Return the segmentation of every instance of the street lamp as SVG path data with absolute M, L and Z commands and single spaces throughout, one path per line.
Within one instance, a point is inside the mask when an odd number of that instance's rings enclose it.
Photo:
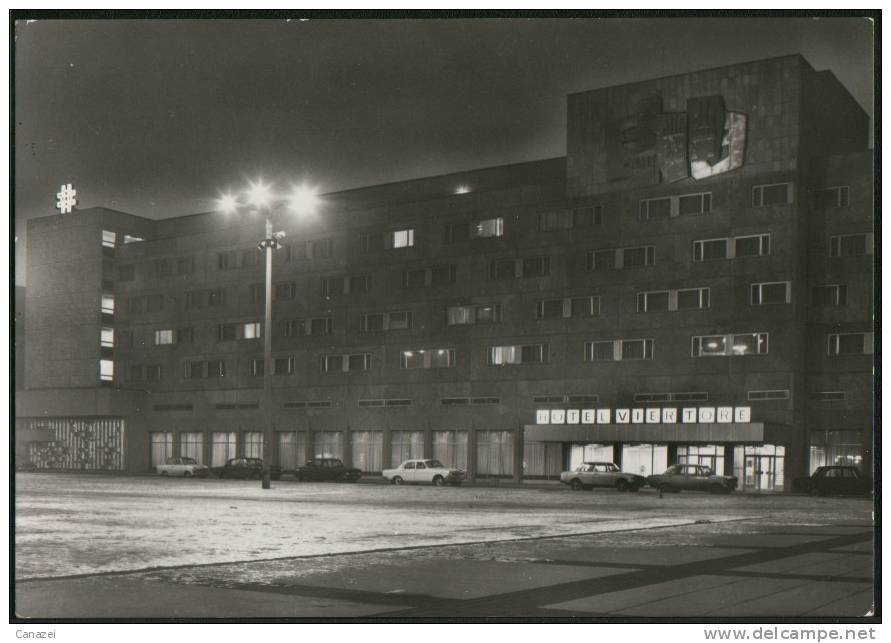
M 261 178 L 255 182 L 249 182 L 248 188 L 240 195 L 235 195 L 230 192 L 221 195 L 217 202 L 217 209 L 225 213 L 235 213 L 246 208 L 250 213 L 262 214 L 265 218 L 265 237 L 258 242 L 258 249 L 265 254 L 265 308 L 263 332 L 264 346 L 263 371 L 263 469 L 261 486 L 264 490 L 270 488 L 270 469 L 272 457 L 272 443 L 274 439 L 271 378 L 273 373 L 272 350 L 272 252 L 281 246 L 280 240 L 286 236 L 284 231 L 273 232 L 272 213 L 284 208 L 295 214 L 310 214 L 315 212 L 318 204 L 318 196 L 314 189 L 306 185 L 294 186 L 288 195 L 276 195 L 271 184 L 264 184 Z

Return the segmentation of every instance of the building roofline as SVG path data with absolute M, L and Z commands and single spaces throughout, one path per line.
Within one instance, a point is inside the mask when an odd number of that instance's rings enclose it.
M 813 70 L 814 68 L 802 54 L 798 53 L 787 54 L 766 58 L 753 59 L 711 67 L 694 69 L 689 71 L 661 76 L 657 76 L 645 79 L 616 84 L 606 85 L 600 87 L 568 93 L 567 98 L 583 94 L 610 89 L 681 77 L 696 73 L 701 73 L 741 66 L 767 62 L 790 58 L 798 58 Z

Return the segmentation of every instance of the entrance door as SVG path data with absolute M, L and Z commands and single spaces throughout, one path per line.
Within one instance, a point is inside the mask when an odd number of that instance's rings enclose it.
M 781 445 L 748 445 L 736 447 L 734 473 L 738 478 L 742 489 L 746 490 L 766 492 L 780 491 L 784 490 L 785 484 L 784 475 L 785 453 L 785 447 Z
M 774 465 L 775 459 L 770 456 L 758 456 L 756 473 L 757 477 L 757 489 L 771 492 L 774 488 Z

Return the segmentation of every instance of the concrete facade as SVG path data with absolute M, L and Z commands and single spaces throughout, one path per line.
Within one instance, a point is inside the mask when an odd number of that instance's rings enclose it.
M 720 445 L 673 424 L 647 469 L 697 457 L 764 490 L 782 490 L 792 476 L 806 474 L 817 460 L 849 459 L 869 470 L 872 438 L 872 151 L 866 149 L 867 117 L 829 72 L 816 72 L 797 55 L 585 92 L 568 96 L 567 157 L 330 193 L 316 218 L 299 221 L 277 216 L 275 226 L 288 234 L 274 261 L 273 397 L 274 457 L 286 467 L 314 454 L 334 454 L 371 472 L 397 464 L 402 457 L 436 457 L 467 468 L 473 476 L 549 477 L 581 459 L 603 459 L 597 443 L 619 462 L 630 453 L 619 439 L 624 425 L 553 432 L 535 419 L 539 410 L 748 406 L 763 432 L 722 430 Z M 152 221 L 102 208 L 29 221 L 27 328 L 29 343 L 21 419 L 115 415 L 126 423 L 126 471 L 150 471 L 153 457 L 182 452 L 217 462 L 224 454 L 255 454 L 262 396 L 262 339 L 249 337 L 263 316 L 263 269 L 256 243 L 263 235 L 263 221 L 209 213 Z M 120 402 L 85 408 L 82 394 L 77 414 L 56 402 L 98 387 Z M 114 378 L 100 382 L 100 360 L 113 360 Z M 100 346 L 101 328 L 114 328 L 113 348 Z M 101 313 L 103 292 L 114 296 L 114 314 Z M 116 233 L 114 247 L 102 250 L 103 231 Z M 726 355 L 716 356 L 710 344 L 726 344 Z M 833 295 L 825 286 L 844 286 L 845 296 Z M 864 351 L 851 350 L 860 332 Z

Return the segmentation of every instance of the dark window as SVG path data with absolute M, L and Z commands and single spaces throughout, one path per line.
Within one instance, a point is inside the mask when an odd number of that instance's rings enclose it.
M 669 291 L 661 291 L 659 292 L 653 292 L 639 293 L 638 298 L 638 312 L 646 312 L 669 309 Z
M 176 335 L 176 342 L 180 344 L 190 344 L 194 343 L 194 328 L 190 326 L 188 327 L 182 327 L 177 330 Z
M 326 297 L 340 295 L 344 294 L 344 290 L 345 278 L 341 277 L 333 277 L 329 278 L 322 279 L 322 295 Z
M 698 262 L 710 260 L 725 259 L 728 255 L 728 239 L 717 239 L 713 240 L 694 241 L 694 261 Z
M 237 324 L 222 324 L 218 325 L 218 341 L 233 341 L 237 339 Z
M 581 228 L 602 224 L 602 206 L 597 205 L 577 208 L 572 210 L 574 227 Z
M 217 253 L 217 268 L 220 270 L 227 270 L 237 268 L 237 252 L 234 250 Z
M 199 379 L 205 377 L 205 363 L 202 361 L 189 361 L 184 363 L 184 379 Z
M 194 257 L 191 256 L 187 257 L 177 258 L 177 275 L 183 275 L 192 274 L 194 271 Z
M 424 286 L 426 282 L 426 269 L 420 268 L 422 269 L 407 270 L 403 272 L 403 287 L 408 288 L 419 288 Z
M 655 246 L 644 246 L 646 247 L 628 248 L 624 249 L 623 254 L 623 267 L 632 267 L 648 265 L 653 265 L 655 262 Z
M 475 307 L 475 319 L 476 323 L 496 323 L 501 321 L 501 304 L 495 304 L 493 305 L 480 305 Z
M 860 256 L 870 254 L 871 250 L 866 234 L 856 234 L 833 237 L 830 240 L 830 256 Z
M 242 267 L 254 267 L 259 265 L 259 263 L 261 252 L 257 247 L 242 251 Z
M 358 293 L 369 292 L 371 289 L 371 280 L 370 276 L 364 275 L 354 276 L 349 277 L 349 293 Z
M 295 298 L 296 294 L 296 286 L 295 282 L 288 282 L 284 283 L 275 284 L 275 301 L 284 300 L 291 300 Z
M 160 365 L 147 365 L 145 368 L 145 375 L 146 381 L 152 381 L 156 382 L 161 380 L 162 368 Z
M 588 268 L 591 270 L 605 270 L 615 268 L 615 263 L 616 251 L 613 249 L 608 249 L 606 250 L 594 250 L 589 253 L 588 264 Z
M 348 359 L 348 367 L 350 371 L 362 371 L 370 369 L 371 355 L 369 354 L 351 354 Z
M 753 206 L 757 207 L 775 205 L 784 205 L 792 202 L 791 195 L 791 184 L 787 183 L 757 186 L 753 188 Z
M 291 319 L 285 321 L 283 325 L 283 335 L 287 337 L 292 337 L 305 334 L 305 322 L 301 319 Z
M 163 295 L 150 295 L 146 297 L 146 304 L 147 312 L 158 312 L 163 309 L 164 297 Z
M 501 259 L 492 262 L 489 266 L 489 276 L 490 280 L 510 280 L 515 278 L 515 267 L 516 263 L 514 259 Z
M 570 299 L 570 313 L 571 317 L 585 317 L 598 316 L 600 299 L 592 296 L 593 297 L 578 297 Z
M 639 208 L 639 220 L 668 219 L 671 215 L 671 197 L 665 197 L 663 198 L 649 199 L 640 201 Z
M 333 332 L 333 318 L 314 318 L 310 320 L 310 334 L 315 335 L 327 335 Z
M 431 285 L 435 286 L 453 283 L 456 281 L 456 266 L 453 264 L 443 265 L 435 266 L 431 268 Z
M 143 367 L 140 365 L 131 365 L 129 372 L 129 379 L 134 382 L 138 382 L 143 380 Z
M 360 234 L 360 251 L 363 253 L 372 253 L 382 251 L 384 250 L 384 234 L 377 232 L 369 232 Z
M 367 314 L 360 316 L 360 330 L 363 332 L 372 332 L 379 331 L 384 329 L 384 313 L 376 313 L 374 314 Z
M 709 288 L 697 288 L 693 289 L 677 290 L 677 306 L 678 310 L 689 309 L 700 309 L 709 308 L 710 304 L 709 300 L 710 296 L 710 292 Z
M 769 235 L 757 235 L 759 236 L 741 237 L 735 238 L 735 257 L 769 255 Z
M 226 292 L 224 288 L 215 289 L 209 290 L 207 294 L 207 305 L 213 307 L 220 306 L 224 306 L 226 302 Z
M 535 277 L 548 275 L 550 271 L 550 264 L 549 257 L 545 256 L 540 256 L 538 257 L 527 257 L 522 260 L 522 273 L 523 277 Z
M 773 283 L 751 284 L 751 303 L 754 305 L 771 304 L 783 304 L 788 303 L 790 286 L 789 282 L 777 282 Z
M 249 300 L 253 303 L 260 303 L 264 302 L 265 298 L 265 288 L 264 284 L 261 283 L 257 284 L 251 284 L 249 287 Z
M 132 265 L 122 265 L 118 267 L 117 272 L 117 279 L 122 282 L 127 281 L 131 281 L 135 279 L 135 266 L 131 264 Z
M 206 363 L 207 369 L 207 378 L 221 378 L 225 376 L 225 362 L 222 360 L 211 360 Z
M 541 300 L 538 305 L 538 319 L 554 319 L 563 317 L 563 299 Z
M 445 226 L 444 240 L 446 244 L 468 241 L 470 238 L 470 223 L 452 223 Z
M 525 345 L 521 347 L 521 363 L 539 363 L 543 362 L 545 358 L 544 345 L 538 344 L 536 345 Z
M 261 358 L 255 358 L 251 360 L 250 366 L 250 370 L 251 376 L 258 377 L 264 375 L 265 364 L 265 360 Z
M 585 345 L 586 353 L 585 357 L 586 361 L 610 361 L 614 359 L 614 341 L 596 341 L 594 342 L 587 342 Z
M 818 286 L 814 288 L 814 306 L 842 306 L 846 305 L 846 285 L 826 285 L 822 286 Z
M 399 312 L 392 312 L 388 314 L 389 329 L 393 330 L 402 329 L 407 329 L 411 328 L 412 322 L 412 313 L 409 311 L 401 311 Z
M 289 375 L 295 373 L 295 359 L 292 357 L 286 357 L 284 358 L 275 358 L 273 362 L 273 371 L 274 375 Z
M 311 255 L 313 259 L 332 257 L 333 245 L 332 239 L 321 239 L 310 241 Z
M 711 211 L 711 193 L 705 193 L 703 194 L 686 195 L 678 197 L 678 211 L 680 215 L 701 214 L 705 214 Z

